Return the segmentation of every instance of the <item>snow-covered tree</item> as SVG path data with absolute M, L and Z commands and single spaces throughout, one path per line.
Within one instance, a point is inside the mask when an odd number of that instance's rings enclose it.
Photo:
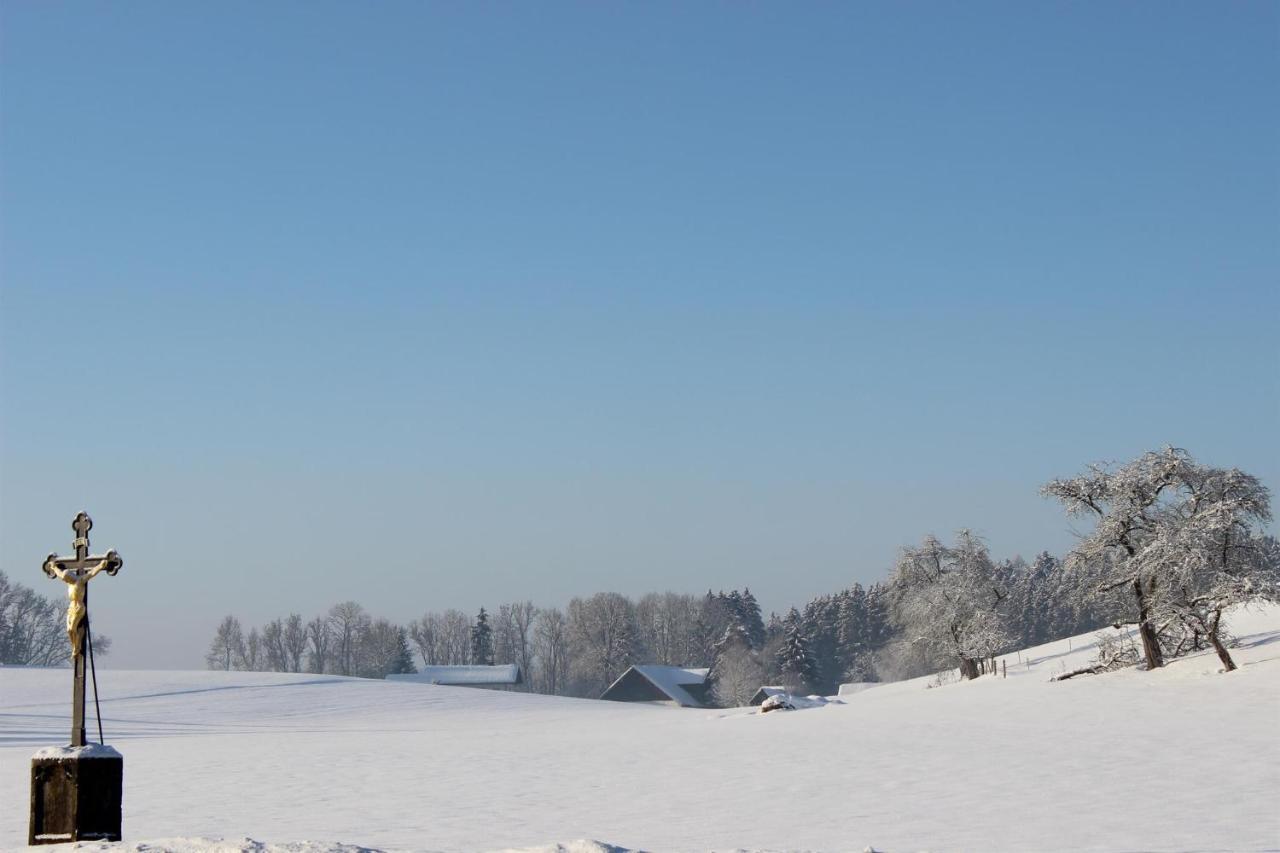
M 1133 595 L 1134 614 L 1148 670 L 1163 666 L 1165 655 L 1160 641 L 1161 631 L 1175 621 L 1204 633 L 1229 671 L 1235 666 L 1220 639 L 1223 608 L 1267 591 L 1265 550 L 1260 528 L 1270 517 L 1269 492 L 1257 479 L 1236 469 L 1220 469 L 1198 464 L 1185 449 L 1166 447 L 1120 466 L 1094 465 L 1077 477 L 1050 481 L 1041 492 L 1062 501 L 1069 515 L 1093 517 L 1096 525 L 1067 558 L 1069 566 L 1094 570 L 1098 591 L 1127 590 Z
M 867 605 L 867 592 L 859 583 L 838 596 L 836 636 L 835 642 L 837 673 L 843 680 L 853 682 L 869 681 L 873 678 L 872 652 L 876 649 L 872 639 L 872 627 Z
M 711 673 L 711 692 L 719 706 L 728 708 L 745 706 L 763 683 L 764 669 L 757 654 L 748 643 L 735 641 L 721 649 Z
M 765 627 L 760 606 L 748 587 L 744 587 L 740 600 L 740 622 L 745 629 L 750 640 L 752 649 L 758 650 L 763 647 L 766 637 Z
M 647 651 L 646 662 L 675 666 L 702 665 L 707 661 L 700 655 L 702 626 L 698 622 L 700 603 L 696 596 L 668 592 L 646 594 L 636 603 L 636 620 L 638 644 Z
M 782 640 L 776 653 L 776 668 L 780 681 L 792 692 L 808 693 L 817 687 L 821 678 L 817 662 L 811 650 L 809 640 L 804 634 L 801 616 L 793 607 L 784 618 Z
M 1203 636 L 1216 652 L 1226 672 L 1237 669 L 1223 641 L 1223 613 L 1228 607 L 1261 598 L 1276 599 L 1277 590 L 1270 577 L 1261 525 L 1270 519 L 1269 492 L 1257 479 L 1236 469 L 1220 469 L 1197 466 L 1189 469 L 1177 497 L 1160 517 L 1153 538 L 1134 560 L 1136 572 L 1162 576 L 1164 594 L 1158 596 L 1156 609 L 1163 619 L 1174 618 L 1195 635 Z
M 567 616 L 567 625 L 572 654 L 576 692 L 581 695 L 597 696 L 632 663 L 636 637 L 634 605 L 623 595 L 616 593 L 598 593 L 588 598 L 575 598 L 570 601 Z
M 735 621 L 728 625 L 722 638 L 715 644 L 708 679 L 713 687 L 720 678 L 725 659 L 731 656 L 736 662 L 741 656 L 737 653 L 743 651 L 754 654 L 746 627 Z
M 714 657 L 714 646 L 724 635 L 726 628 L 735 621 L 741 621 L 740 614 L 733 604 L 730 597 L 722 591 L 715 593 L 708 590 L 701 603 L 695 625 L 698 649 L 695 656 L 697 661 L 706 666 Z
M 960 531 L 953 546 L 947 547 L 930 534 L 919 547 L 902 549 L 890 583 L 893 618 L 903 632 L 905 642 L 924 648 L 957 666 L 965 679 L 978 676 L 978 662 L 994 654 L 1008 642 L 999 606 L 1006 593 L 999 585 L 994 567 L 984 544 L 968 531 Z

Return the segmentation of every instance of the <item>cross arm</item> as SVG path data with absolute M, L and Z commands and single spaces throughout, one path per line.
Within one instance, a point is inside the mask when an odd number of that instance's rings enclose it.
M 67 571 L 87 570 L 88 577 L 92 577 L 105 570 L 109 575 L 115 576 L 123 565 L 123 560 L 113 548 L 103 555 L 91 555 L 81 558 L 65 558 L 52 554 L 48 555 L 42 567 L 43 571 L 51 578 L 57 578 L 64 579 Z

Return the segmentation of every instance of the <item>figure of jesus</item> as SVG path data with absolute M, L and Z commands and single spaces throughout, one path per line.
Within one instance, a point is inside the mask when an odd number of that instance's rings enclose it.
M 58 578 L 68 585 L 68 596 L 69 600 L 66 618 L 67 633 L 71 644 L 73 660 L 80 657 L 83 652 L 83 626 L 88 612 L 85 601 L 88 581 L 111 566 L 113 552 L 111 552 L 94 566 L 76 569 L 61 568 L 53 554 L 47 559 L 43 568 L 48 575 Z

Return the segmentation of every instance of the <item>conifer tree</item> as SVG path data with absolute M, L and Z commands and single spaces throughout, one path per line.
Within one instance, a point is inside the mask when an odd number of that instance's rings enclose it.
M 390 664 L 389 673 L 396 674 L 403 674 L 412 673 L 416 671 L 414 666 L 406 629 L 400 626 L 397 630 L 397 647 L 396 652 Z
M 486 611 L 482 606 L 471 632 L 472 656 L 473 663 L 479 665 L 493 665 L 494 653 L 492 630 L 488 622 L 488 616 Z
M 745 629 L 753 649 L 758 650 L 763 647 L 766 637 L 765 626 L 762 617 L 761 608 L 749 588 L 744 588 L 741 598 L 741 623 Z
M 851 681 L 865 681 L 869 668 L 866 658 L 868 653 L 866 594 L 860 584 L 856 584 L 840 596 L 836 644 L 841 677 Z
M 784 639 L 777 653 L 777 667 L 786 686 L 793 692 L 806 692 L 813 689 L 821 681 L 817 663 L 812 653 L 808 639 L 804 635 L 800 614 L 792 607 L 784 622 Z

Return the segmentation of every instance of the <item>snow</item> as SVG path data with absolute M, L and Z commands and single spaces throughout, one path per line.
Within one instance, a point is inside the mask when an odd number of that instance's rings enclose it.
M 775 710 L 800 710 L 824 707 L 833 704 L 843 704 L 843 700 L 835 697 L 826 697 L 815 695 L 804 696 L 791 694 L 784 691 L 769 696 L 760 705 L 761 712 L 769 712 Z
M 91 743 L 80 747 L 66 746 L 49 746 L 38 750 L 32 755 L 32 759 L 56 759 L 60 760 L 114 758 L 121 758 L 121 754 L 110 745 L 95 744 Z
M 126 850 L 136 853 L 233 853 L 380 853 L 380 849 L 349 844 L 307 841 L 287 843 L 266 843 L 248 838 L 234 840 L 184 837 L 174 837 L 134 843 L 113 843 L 91 842 L 77 844 L 73 850 L 95 853 L 121 853 Z M 627 849 L 590 840 L 576 840 L 564 843 L 525 848 L 510 848 L 499 853 L 628 853 Z
M 417 682 L 446 685 L 484 685 L 515 684 L 519 683 L 520 673 L 518 664 L 488 666 L 475 665 L 425 666 L 419 672 L 410 674 L 394 674 L 386 676 L 387 680 Z
M 596 853 L 617 847 L 654 850 L 1191 850 L 1256 850 L 1280 848 L 1280 818 L 1274 805 L 1280 783 L 1280 607 L 1241 613 L 1233 622 L 1239 671 L 1223 675 L 1212 652 L 1176 661 L 1155 673 L 1127 670 L 1051 684 L 1050 676 L 1085 664 L 1093 654 L 1091 634 L 1008 655 L 1008 676 L 941 684 L 933 677 L 881 686 L 806 712 L 759 714 L 756 709 L 671 711 L 650 705 L 580 700 L 420 684 L 283 674 L 100 671 L 107 738 L 126 754 L 124 846 L 82 844 L 81 850 L 355 851 L 357 844 L 392 850 L 527 850 Z M 24 845 L 32 748 L 66 741 L 69 670 L 0 669 L 0 849 Z
M 838 688 L 838 696 L 849 696 L 855 694 L 880 686 L 880 682 L 852 682 L 848 683 L 840 684 Z

